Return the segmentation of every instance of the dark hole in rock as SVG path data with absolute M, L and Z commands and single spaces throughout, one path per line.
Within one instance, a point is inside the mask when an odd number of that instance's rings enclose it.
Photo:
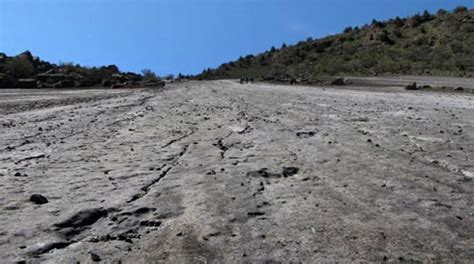
M 247 173 L 248 178 L 249 177 L 255 177 L 272 178 L 279 178 L 280 176 L 279 174 L 268 172 L 266 168 L 264 168 L 257 171 L 254 171 Z
M 30 196 L 30 201 L 36 204 L 44 204 L 48 203 L 48 199 L 42 195 L 38 194 L 34 194 Z
M 294 167 L 284 167 L 282 171 L 282 175 L 285 177 L 289 177 L 294 175 L 298 173 L 299 169 L 300 168 Z
M 156 210 L 155 208 L 143 207 L 141 208 L 140 208 L 136 210 L 135 211 L 134 213 L 139 215 L 140 214 L 145 214 Z
M 254 212 L 248 212 L 248 216 L 251 217 L 253 217 L 265 215 L 265 212 L 256 211 Z
M 93 262 L 100 262 L 101 260 L 100 256 L 95 253 L 90 252 L 92 253 L 90 253 L 91 259 Z
M 296 135 L 297 137 L 304 138 L 311 137 L 315 135 L 316 133 L 313 131 L 308 131 L 306 132 L 297 132 Z
M 143 220 L 145 221 L 141 221 L 140 224 L 141 226 L 154 227 L 159 227 L 161 225 L 161 221 L 153 221 Z

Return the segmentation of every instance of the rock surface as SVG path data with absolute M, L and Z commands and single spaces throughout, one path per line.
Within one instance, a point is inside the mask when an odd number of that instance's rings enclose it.
M 148 89 L 39 91 L 35 90 L 0 90 L 0 259 L 6 263 L 21 261 L 37 263 L 89 263 L 98 261 L 110 263 L 140 263 L 163 262 L 171 263 L 296 262 L 449 262 L 470 263 L 474 258 L 474 164 L 474 97 L 470 94 L 439 93 L 386 89 L 375 90 L 362 87 L 328 88 L 259 84 L 242 85 L 232 81 L 174 83 L 161 90 Z M 24 198 L 33 193 L 48 194 L 49 202 L 38 207 Z

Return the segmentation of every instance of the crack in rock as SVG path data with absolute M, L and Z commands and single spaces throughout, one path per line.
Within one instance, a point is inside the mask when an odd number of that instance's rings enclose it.
M 179 153 L 178 153 L 177 157 L 174 162 L 171 163 L 167 169 L 162 170 L 159 176 L 146 185 L 142 187 L 141 188 L 142 193 L 138 193 L 134 195 L 131 199 L 127 201 L 127 203 L 131 203 L 142 198 L 144 196 L 148 194 L 149 190 L 152 186 L 156 184 L 164 178 L 169 172 L 172 169 L 177 165 L 179 164 L 179 158 L 180 158 L 188 151 L 189 145 L 190 144 L 186 144 L 183 148 L 183 150 Z M 161 169 L 165 167 L 166 165 L 161 168 Z
M 66 228 L 77 228 L 91 225 L 108 214 L 108 210 L 101 208 L 94 208 L 90 209 L 87 209 L 80 211 L 63 221 L 55 224 L 53 225 L 61 229 Z
M 191 132 L 189 132 L 189 133 L 177 138 L 173 139 L 166 144 L 161 147 L 161 148 L 165 148 L 179 141 L 192 135 L 197 131 L 195 130 L 191 130 Z
M 44 158 L 46 157 L 45 154 L 39 154 L 39 155 L 27 157 L 22 159 L 19 159 L 19 160 L 14 163 L 17 164 L 18 164 L 25 161 L 36 159 Z
M 230 148 L 229 147 L 223 144 L 223 139 L 219 139 L 216 145 L 215 143 L 215 146 L 219 148 L 221 151 L 220 155 L 222 159 L 226 156 L 225 155 L 226 151 Z

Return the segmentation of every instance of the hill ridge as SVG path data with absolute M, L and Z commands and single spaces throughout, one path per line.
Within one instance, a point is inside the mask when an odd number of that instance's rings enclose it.
M 441 9 L 435 14 L 431 14 L 427 11 L 405 18 L 398 17 L 381 22 L 374 19 L 371 24 L 367 24 L 360 27 L 347 27 L 342 33 L 328 36 L 314 40 L 310 38 L 290 46 L 284 44 L 278 49 L 273 47 L 269 50 L 256 55 L 248 55 L 237 60 L 225 63 L 214 69 L 207 69 L 198 75 L 198 79 L 218 79 L 247 77 L 268 80 L 313 79 L 323 76 L 349 75 L 360 76 L 374 76 L 386 74 L 417 75 L 434 75 L 472 77 L 474 73 L 474 19 L 474 10 L 466 7 L 458 7 L 451 12 Z

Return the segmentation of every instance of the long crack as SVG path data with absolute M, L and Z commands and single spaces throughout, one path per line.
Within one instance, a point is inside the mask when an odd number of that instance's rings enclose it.
M 189 147 L 189 144 L 185 144 L 181 152 L 179 152 L 174 161 L 169 165 L 168 166 L 168 168 L 164 169 L 157 178 L 154 179 L 149 183 L 142 187 L 141 188 L 142 193 L 138 193 L 134 195 L 131 199 L 127 201 L 127 203 L 131 203 L 136 201 L 147 195 L 151 187 L 161 181 L 173 168 L 179 164 L 179 161 L 182 156 L 186 153 Z M 167 165 L 164 165 L 162 168 L 166 167 Z

